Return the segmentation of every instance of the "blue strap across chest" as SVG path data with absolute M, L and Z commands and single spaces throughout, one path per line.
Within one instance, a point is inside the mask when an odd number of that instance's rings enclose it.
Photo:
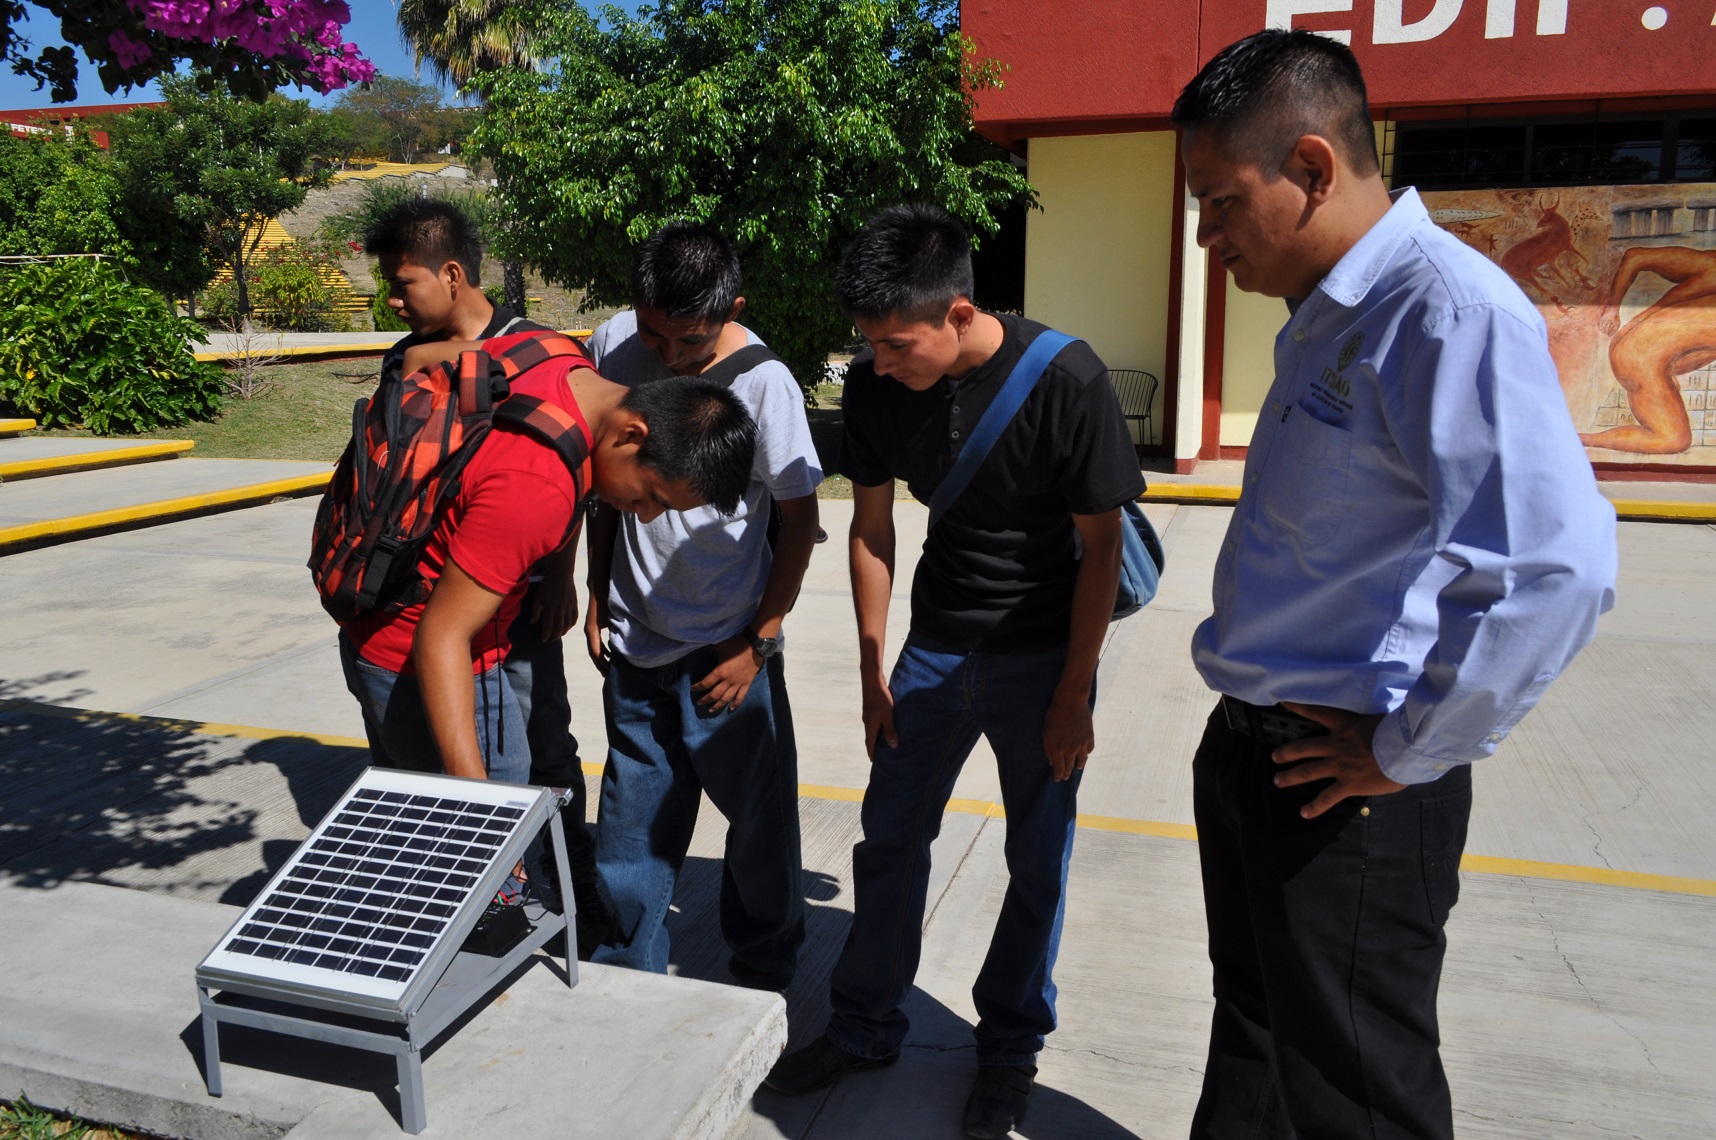
M 1059 331 L 1045 328 L 1030 344 L 977 424 L 952 467 L 934 491 L 930 502 L 929 526 L 933 528 L 968 485 L 1009 423 L 1032 391 L 1048 365 L 1063 348 L 1077 339 Z

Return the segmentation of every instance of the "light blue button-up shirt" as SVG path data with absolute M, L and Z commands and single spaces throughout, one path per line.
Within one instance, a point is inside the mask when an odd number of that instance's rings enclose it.
M 1491 753 L 1592 635 L 1599 615 L 1612 605 L 1616 570 L 1615 511 L 1600 494 L 1568 413 L 1540 314 L 1501 269 L 1433 224 L 1415 190 L 1408 190 L 1294 311 L 1275 343 L 1275 375 L 1248 451 L 1243 488 L 1214 571 L 1214 613 L 1193 635 L 1194 662 L 1212 689 L 1258 705 L 1291 701 L 1387 715 L 1373 737 L 1382 772 L 1400 783 L 1419 783 Z

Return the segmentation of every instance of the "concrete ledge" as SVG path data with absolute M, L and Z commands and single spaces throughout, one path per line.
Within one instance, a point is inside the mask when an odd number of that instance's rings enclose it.
M 170 520 L 265 503 L 280 498 L 301 496 L 321 492 L 332 475 L 332 470 L 85 514 L 49 519 L 0 528 L 0 556 L 69 540 L 151 525 Z
M 56 455 L 48 455 L 0 463 L 0 480 L 14 480 L 52 475 L 72 471 L 96 469 L 175 457 L 194 448 L 194 441 L 154 441 L 126 446 L 70 451 Z
M 0 418 L 0 436 L 12 435 L 33 430 L 38 426 L 36 421 L 32 419 Z
M 239 913 L 238 908 L 104 886 L 69 883 L 47 890 L 0 884 L 0 958 L 8 964 L 0 998 L 0 1089 L 47 1109 L 146 1132 L 211 1140 L 394 1140 L 400 1136 L 391 1060 L 275 1035 L 223 1029 L 225 1097 L 208 1097 L 203 1082 L 193 968 Z M 559 1137 L 683 1140 L 724 1135 L 786 1044 L 785 1003 L 775 994 L 581 964 L 579 985 L 568 990 L 557 961 L 539 959 L 463 1026 L 425 1055 L 428 1138 L 526 1135 L 549 1127 Z

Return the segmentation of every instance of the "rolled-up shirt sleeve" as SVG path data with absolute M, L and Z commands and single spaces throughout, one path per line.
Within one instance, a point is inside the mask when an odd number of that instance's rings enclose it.
M 1495 304 L 1477 304 L 1451 310 L 1426 332 L 1413 352 L 1389 418 L 1397 447 L 1427 495 L 1433 556 L 1430 571 L 1446 578 L 1436 597 L 1437 636 L 1403 702 L 1387 714 L 1374 735 L 1374 753 L 1384 774 L 1401 783 L 1422 783 L 1492 752 L 1593 635 L 1599 615 L 1613 606 L 1616 571 L 1615 512 L 1600 492 L 1573 427 L 1541 324 Z

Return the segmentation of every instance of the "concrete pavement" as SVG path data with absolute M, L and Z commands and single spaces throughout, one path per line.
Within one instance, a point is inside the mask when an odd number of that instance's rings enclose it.
M 1462 901 L 1452 918 L 1443 1010 L 1446 1055 L 1464 1137 L 1709 1136 L 1716 1105 L 1706 1074 L 1716 1069 L 1716 836 L 1707 825 L 1716 797 L 1707 757 L 1716 725 L 1716 585 L 1710 579 L 1716 528 L 1623 523 L 1621 600 L 1588 650 L 1494 758 L 1480 765 Z M 195 900 L 239 900 L 302 837 L 357 754 L 333 739 L 361 736 L 355 704 L 342 688 L 331 633 L 301 569 L 313 502 L 289 502 L 0 558 L 7 636 L 0 640 L 0 695 L 17 701 L 0 718 L 0 771 L 14 790 L 0 819 L 0 878 L 30 891 L 67 879 L 129 886 Z M 1209 1000 L 1190 806 L 1190 755 L 1211 701 L 1185 656 L 1191 631 L 1208 610 L 1208 579 L 1228 511 L 1215 507 L 1150 505 L 1171 557 L 1161 595 L 1149 610 L 1116 626 L 1104 660 L 1097 717 L 1098 750 L 1087 773 L 1059 981 L 1062 1028 L 1052 1037 L 1024 1136 L 1182 1136 L 1199 1083 Z M 912 999 L 914 1029 L 899 1067 L 846 1078 L 828 1094 L 793 1101 L 760 1093 L 734 1128 L 733 1137 L 953 1136 L 970 1073 L 970 988 L 1005 881 L 993 769 L 981 747 L 962 776 L 938 846 L 923 966 Z M 850 506 L 823 502 L 831 542 L 819 548 L 788 631 L 787 667 L 799 737 L 812 937 L 801 977 L 787 996 L 793 1042 L 808 1041 L 826 1017 L 825 978 L 850 913 L 849 854 L 866 767 L 858 734 L 853 635 L 841 542 Z M 674 968 L 687 977 L 723 981 L 725 956 L 712 932 L 722 825 L 707 806 L 676 904 Z M 595 675 L 572 654 L 574 724 L 589 762 L 603 754 Z M 899 503 L 901 561 L 890 640 L 903 638 L 911 563 L 923 532 L 922 508 Z M 176 718 L 175 722 L 68 716 L 43 704 Z M 12 1016 L 17 988 L 0 982 L 0 1022 Z M 254 727 L 193 733 L 186 720 Z

